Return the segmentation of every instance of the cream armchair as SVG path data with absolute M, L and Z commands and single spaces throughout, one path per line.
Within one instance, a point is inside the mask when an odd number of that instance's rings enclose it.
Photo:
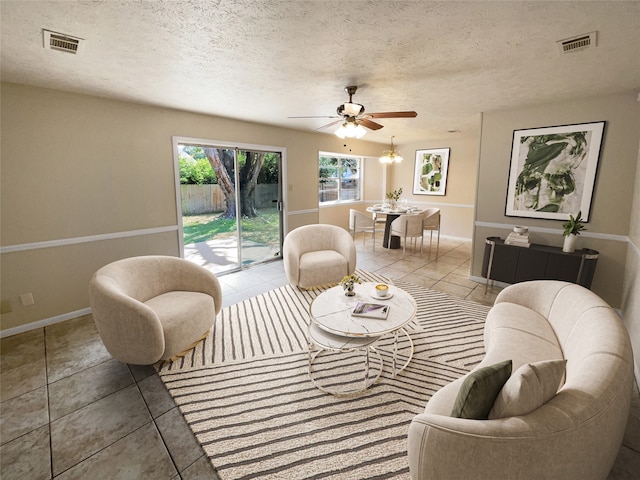
M 337 226 L 324 224 L 315 224 L 299 227 L 291 231 L 285 238 L 283 248 L 284 269 L 291 285 L 304 289 L 339 283 L 344 276 L 354 273 L 356 264 L 356 251 L 354 242 L 349 232 Z
M 101 268 L 92 276 L 89 288 L 91 309 L 96 326 L 104 345 L 113 357 L 125 363 L 138 364 L 152 364 L 160 360 L 166 360 L 184 353 L 191 348 L 208 333 L 222 304 L 221 288 L 217 278 L 206 269 L 186 260 L 168 256 L 139 256 L 116 261 Z

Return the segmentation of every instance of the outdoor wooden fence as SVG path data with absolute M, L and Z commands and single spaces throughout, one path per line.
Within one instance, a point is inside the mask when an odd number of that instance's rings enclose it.
M 195 215 L 222 212 L 226 210 L 226 202 L 221 188 L 216 184 L 207 184 L 203 185 L 181 185 L 181 193 L 182 215 Z M 271 208 L 276 207 L 272 200 L 278 198 L 278 184 L 258 184 L 256 187 L 256 208 Z

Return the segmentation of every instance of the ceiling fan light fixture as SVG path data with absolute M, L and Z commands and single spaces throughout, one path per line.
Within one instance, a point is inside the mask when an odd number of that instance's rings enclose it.
M 380 162 L 384 164 L 399 163 L 403 160 L 403 157 L 396 153 L 393 143 L 393 135 L 391 138 L 391 146 L 390 150 L 384 150 L 383 155 L 379 159 Z
M 348 119 L 337 129 L 335 133 L 338 137 L 342 139 L 347 138 L 356 138 L 358 139 L 365 135 L 366 131 L 365 128 L 360 125 L 353 119 Z
M 355 129 L 355 137 L 358 139 L 362 137 L 366 134 L 366 131 L 364 127 L 358 124 Z

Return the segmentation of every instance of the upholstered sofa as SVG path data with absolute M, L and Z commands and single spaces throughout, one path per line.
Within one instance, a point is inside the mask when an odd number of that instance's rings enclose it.
M 499 294 L 487 317 L 484 333 L 486 356 L 473 372 L 443 387 L 428 401 L 424 413 L 415 416 L 409 428 L 408 450 L 411 478 L 415 480 L 504 479 L 563 479 L 605 479 L 616 458 L 628 420 L 633 380 L 632 353 L 628 334 L 616 312 L 594 293 L 578 285 L 556 281 L 530 281 L 509 286 Z M 526 414 L 488 419 L 453 418 L 451 414 L 469 375 L 505 360 L 512 360 L 511 375 L 533 363 L 566 359 L 558 389 L 554 387 L 549 400 Z M 518 400 L 528 402 L 532 397 Z
M 354 241 L 349 232 L 337 226 L 326 224 L 312 224 L 299 227 L 288 233 L 284 240 L 283 247 L 283 260 L 285 272 L 291 285 L 304 289 L 335 284 L 341 281 L 344 276 L 354 273 L 356 266 L 356 250 Z
M 94 273 L 89 285 L 90 303 L 94 320 L 99 334 L 106 348 L 113 357 L 122 362 L 134 364 L 149 364 L 179 356 L 208 334 L 222 305 L 222 292 L 219 282 L 213 273 L 194 263 L 184 259 L 168 256 L 149 255 L 123 259 L 104 266 Z

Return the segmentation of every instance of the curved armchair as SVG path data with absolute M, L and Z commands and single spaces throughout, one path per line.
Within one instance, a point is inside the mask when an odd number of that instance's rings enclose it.
M 363 246 L 365 243 L 365 233 L 371 233 L 373 241 L 373 248 L 375 251 L 375 245 L 376 223 L 373 218 L 355 209 L 349 209 L 349 228 L 353 237 L 359 232 L 363 232 Z
M 349 232 L 337 226 L 324 224 L 314 224 L 299 227 L 291 231 L 285 238 L 283 248 L 284 269 L 291 285 L 304 289 L 339 283 L 344 276 L 351 274 L 355 271 L 356 261 L 356 251 L 354 242 Z
M 89 288 L 91 309 L 96 326 L 104 345 L 113 357 L 125 363 L 138 364 L 151 364 L 183 354 L 192 347 L 208 333 L 222 305 L 221 287 L 215 275 L 204 268 L 181 258 L 166 256 L 139 256 L 116 261 L 101 268 L 92 276 Z
M 407 242 L 407 238 L 413 239 L 415 243 L 417 237 L 421 239 L 420 251 L 422 252 L 423 242 L 424 220 L 424 215 L 401 215 L 391 223 L 390 230 L 390 234 L 399 236 L 403 238 L 403 256 L 405 255 Z

